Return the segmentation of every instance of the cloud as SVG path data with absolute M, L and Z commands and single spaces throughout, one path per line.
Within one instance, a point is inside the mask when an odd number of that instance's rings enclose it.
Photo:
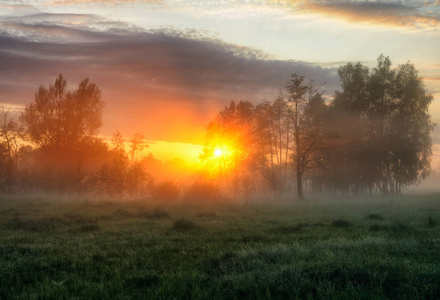
M 140 3 L 159 4 L 163 4 L 164 0 L 53 0 L 51 1 L 45 1 L 44 5 L 79 5 L 77 4 L 84 5 L 92 4 L 107 5 L 117 5 L 131 3 L 142 2 Z
M 427 25 L 438 27 L 440 24 L 440 18 L 438 17 L 425 14 L 421 14 L 415 6 L 411 6 L 398 3 L 370 2 L 346 2 L 324 3 L 315 4 L 311 3 L 305 4 L 305 9 L 345 19 L 352 22 L 363 22 L 375 24 L 381 24 L 399 26 L 412 26 L 421 27 Z
M 423 2 L 414 0 L 404 0 L 398 1 L 388 0 L 376 1 L 354 0 L 337 0 L 333 1 L 327 0 L 318 0 L 274 1 L 268 0 L 269 3 L 285 7 L 285 9 L 291 9 L 292 14 L 303 13 L 319 14 L 348 21 L 352 23 L 360 23 L 376 25 L 381 25 L 398 27 L 415 28 L 420 30 L 437 31 L 440 29 L 440 0 Z
M 110 134 L 117 129 L 128 135 L 141 130 L 151 139 L 166 139 L 170 141 L 200 142 L 197 132 L 203 133 L 204 127 L 216 113 L 232 100 L 243 100 L 260 101 L 273 98 L 277 89 L 294 73 L 301 74 L 318 82 L 327 82 L 326 90 L 331 93 L 340 86 L 334 70 L 298 61 L 280 61 L 254 49 L 230 44 L 206 36 L 195 30 L 181 31 L 172 28 L 152 31 L 129 30 L 126 23 L 111 22 L 92 15 L 39 15 L 25 18 L 9 19 L 0 24 L 0 68 L 0 93 L 3 102 L 25 104 L 33 101 L 33 95 L 40 84 L 49 85 L 59 73 L 63 73 L 74 88 L 85 76 L 97 83 L 107 104 L 104 121 L 106 134 Z M 107 25 L 101 30 L 93 30 L 95 23 Z
M 424 77 L 423 79 L 427 81 L 440 81 L 440 76 L 438 77 Z
M 126 33 L 143 31 L 143 29 L 130 23 L 118 21 L 113 21 L 97 15 L 91 14 L 60 14 L 38 13 L 19 17 L 12 17 L 0 19 L 0 32 L 14 36 L 19 36 L 27 39 L 40 41 L 45 40 L 69 41 L 72 39 L 76 40 L 81 37 L 87 40 L 91 38 L 91 33 L 95 31 L 101 32 L 108 31 L 121 34 Z
M 440 0 L 432 0 L 430 1 L 425 1 L 423 2 L 423 6 L 432 7 L 440 6 Z
M 0 3 L 0 16 L 3 15 L 21 15 L 34 14 L 39 12 L 39 11 L 35 6 L 27 4 L 22 1 L 18 1 L 10 2 L 7 1 L 5 2 Z

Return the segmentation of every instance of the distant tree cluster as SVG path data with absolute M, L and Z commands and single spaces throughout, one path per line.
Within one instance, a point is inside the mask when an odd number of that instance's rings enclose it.
M 96 136 L 102 124 L 102 112 L 104 105 L 99 88 L 86 78 L 79 85 L 77 89 L 72 92 L 67 91 L 67 80 L 60 74 L 49 87 L 40 86 L 33 102 L 26 106 L 19 118 L 19 123 L 12 118 L 9 111 L 3 107 L 1 112 L 0 151 L 0 189 L 4 192 L 54 192 L 75 194 L 92 193 L 114 197 L 132 196 L 144 193 L 151 187 L 151 176 L 145 172 L 140 155 L 141 151 L 148 146 L 143 136 L 138 133 L 129 141 L 125 141 L 119 132 L 115 133 L 110 145 Z M 130 148 L 129 152 L 125 151 L 125 144 Z
M 333 100 L 327 103 L 317 85 L 296 74 L 292 75 L 275 100 L 254 105 L 248 101 L 232 102 L 208 125 L 205 145 L 200 158 L 213 177 L 243 194 L 264 189 L 280 193 L 287 190 L 296 190 L 298 198 L 303 198 L 303 187 L 319 193 L 325 190 L 334 193 L 339 191 L 345 194 L 361 195 L 378 193 L 395 195 L 401 193 L 402 188 L 419 182 L 427 176 L 430 170 L 431 142 L 430 133 L 434 128 L 427 110 L 433 98 L 427 93 L 414 65 L 407 63 L 392 69 L 390 59 L 382 55 L 378 58 L 377 67 L 370 69 L 360 63 L 350 63 L 338 69 L 342 90 L 336 92 Z M 222 149 L 223 155 L 217 157 L 214 153 L 218 149 Z
M 195 178 L 195 183 L 186 190 L 184 198 L 217 200 L 225 189 L 241 194 L 246 198 L 257 192 L 266 191 L 276 195 L 286 192 L 296 192 L 298 198 L 304 198 L 304 190 L 309 191 L 362 195 L 379 193 L 396 195 L 401 193 L 402 188 L 418 183 L 430 173 L 431 142 L 430 134 L 434 127 L 427 110 L 433 98 L 426 92 L 423 82 L 414 66 L 409 62 L 392 69 L 390 59 L 381 55 L 375 68 L 371 69 L 361 64 L 348 63 L 338 69 L 342 90 L 336 91 L 332 101 L 326 101 L 318 85 L 297 74 L 292 75 L 275 99 L 255 105 L 248 101 L 232 102 L 208 125 L 205 144 L 200 157 L 206 174 Z M 5 107 L 0 107 L 0 193 L 27 192 L 107 195 L 111 197 L 137 196 L 148 194 L 160 200 L 174 200 L 182 196 L 182 186 L 166 178 L 164 182 L 154 185 L 152 176 L 145 170 L 162 173 L 164 169 L 177 171 L 168 164 L 163 164 L 151 155 L 145 157 L 141 154 L 148 146 L 143 135 L 138 133 L 126 141 L 118 131 L 109 143 L 96 136 L 102 125 L 102 113 L 104 105 L 99 88 L 86 77 L 74 91 L 67 91 L 67 80 L 60 74 L 49 87 L 40 86 L 33 102 L 26 106 L 17 121 Z

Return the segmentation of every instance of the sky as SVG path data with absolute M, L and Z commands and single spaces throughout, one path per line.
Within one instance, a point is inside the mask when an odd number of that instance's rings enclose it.
M 13 108 L 19 110 L 32 101 L 38 86 L 51 84 L 59 73 L 63 74 L 72 90 L 86 77 L 99 86 L 105 104 L 101 136 L 110 137 L 117 129 L 127 138 L 138 132 L 142 133 L 150 143 L 149 151 L 159 159 L 181 158 L 195 161 L 200 151 L 206 124 L 231 101 L 249 100 L 255 103 L 274 99 L 276 93 L 291 74 L 296 73 L 323 84 L 322 88 L 330 99 L 340 87 L 336 69 L 348 62 L 359 62 L 374 68 L 379 54 L 389 56 L 394 66 L 410 61 L 418 69 L 427 89 L 435 97 L 430 109 L 433 122 L 440 123 L 440 0 L 423 1 L 403 0 L 398 1 L 298 0 L 108 0 L 13 0 L 0 0 L 0 101 Z M 431 166 L 440 170 L 440 126 L 436 126 L 432 135 L 434 156 Z

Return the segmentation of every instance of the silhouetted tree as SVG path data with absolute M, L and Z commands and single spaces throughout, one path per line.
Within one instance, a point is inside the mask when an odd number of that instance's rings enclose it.
M 5 188 L 7 192 L 11 192 L 13 188 L 15 182 L 18 164 L 18 152 L 22 144 L 23 132 L 23 128 L 16 122 L 12 118 L 10 114 L 10 110 L 5 108 L 3 104 L 0 107 L 0 143 L 2 146 L 2 153 L 3 151 L 2 160 L 2 180 Z
M 256 107 L 255 114 L 255 126 L 256 134 L 253 134 L 257 140 L 257 146 L 260 151 L 260 169 L 268 163 L 268 168 L 264 168 L 263 173 L 267 184 L 272 191 L 280 192 L 285 188 L 290 160 L 291 152 L 292 136 L 290 120 L 287 116 L 287 111 L 288 107 L 287 102 L 281 95 L 272 102 L 264 102 Z
M 139 133 L 135 133 L 134 137 L 131 139 L 130 140 L 129 146 L 130 148 L 129 155 L 130 153 L 131 163 L 133 164 L 135 163 L 135 159 L 138 152 L 142 152 L 143 150 L 144 149 L 149 147 L 150 146 L 146 143 L 143 135 Z
M 24 126 L 27 139 L 37 147 L 40 168 L 45 170 L 46 177 L 45 181 L 54 183 L 59 191 L 68 190 L 77 190 L 80 182 L 85 178 L 86 172 L 84 168 L 84 154 L 88 152 L 89 147 L 102 124 L 102 111 L 104 104 L 102 100 L 100 91 L 96 85 L 89 82 L 88 78 L 84 79 L 79 85 L 77 89 L 72 92 L 67 91 L 67 80 L 60 74 L 48 88 L 41 85 L 36 93 L 34 102 L 27 105 L 19 118 Z
M 45 150 L 54 150 L 58 151 L 67 149 L 78 148 L 83 140 L 94 136 L 98 131 L 102 124 L 102 112 L 104 105 L 102 100 L 100 91 L 96 85 L 89 82 L 88 78 L 83 80 L 75 91 L 71 92 L 67 92 L 67 80 L 60 74 L 53 84 L 49 85 L 49 89 L 41 85 L 35 96 L 34 103 L 27 105 L 20 119 L 25 127 L 29 140 L 39 148 Z
M 206 168 L 211 171 L 211 175 L 218 178 L 226 179 L 234 191 L 242 190 L 247 195 L 254 181 L 254 173 L 261 157 L 258 153 L 261 148 L 256 147 L 256 140 L 254 126 L 254 117 L 255 109 L 252 103 L 245 101 L 240 101 L 237 105 L 233 100 L 229 106 L 225 107 L 207 127 L 207 131 L 203 151 L 199 157 Z M 222 151 L 222 155 L 218 156 L 213 155 L 218 148 Z
M 111 145 L 111 158 L 106 162 L 102 166 L 98 171 L 96 175 L 97 179 L 97 183 L 99 187 L 100 192 L 112 197 L 122 197 L 126 188 L 127 174 L 129 161 L 125 149 L 124 140 L 120 132 L 116 131 L 112 136 Z
M 288 117 L 291 121 L 291 127 L 293 138 L 293 144 L 294 148 L 293 157 L 293 163 L 295 167 L 297 195 L 299 199 L 304 199 L 302 182 L 303 176 L 305 172 L 316 164 L 320 159 L 318 155 L 319 151 L 322 147 L 322 123 L 325 104 L 320 94 L 318 93 L 317 88 L 313 83 L 305 83 L 305 77 L 297 74 L 293 74 L 290 80 L 284 88 L 285 95 L 288 105 Z

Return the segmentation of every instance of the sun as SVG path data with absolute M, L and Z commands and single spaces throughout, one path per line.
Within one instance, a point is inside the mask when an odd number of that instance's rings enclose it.
M 214 152 L 214 155 L 217 157 L 221 155 L 222 155 L 222 150 L 218 149 L 217 148 Z

